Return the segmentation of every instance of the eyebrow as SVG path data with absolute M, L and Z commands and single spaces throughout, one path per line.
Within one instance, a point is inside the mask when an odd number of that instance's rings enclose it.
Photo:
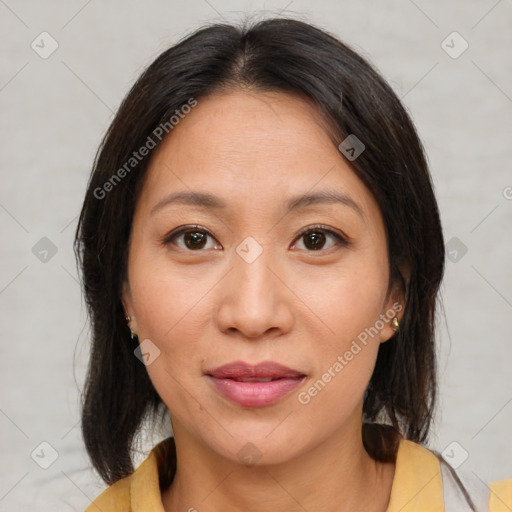
M 351 198 L 347 195 L 333 190 L 325 190 L 313 193 L 303 194 L 289 198 L 284 204 L 284 209 L 288 212 L 304 208 L 308 206 L 320 204 L 340 204 L 351 208 L 364 218 L 363 212 L 360 206 Z M 221 198 L 209 193 L 186 191 L 182 191 L 167 195 L 154 206 L 151 211 L 151 215 L 166 206 L 173 204 L 182 204 L 196 206 L 216 210 L 227 209 L 227 203 Z

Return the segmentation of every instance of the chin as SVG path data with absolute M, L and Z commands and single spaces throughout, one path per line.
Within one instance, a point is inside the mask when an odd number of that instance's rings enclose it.
M 271 428 L 267 429 L 263 435 L 260 428 L 256 429 L 257 433 L 251 434 L 251 428 L 240 429 L 239 432 L 244 432 L 244 435 L 235 435 L 233 438 L 229 437 L 228 443 L 223 443 L 219 446 L 218 440 L 209 440 L 214 442 L 209 444 L 214 451 L 232 462 L 246 466 L 259 466 L 283 464 L 298 456 L 305 449 L 306 439 L 303 444 L 297 435 L 290 432 L 285 436 L 277 432 L 269 435 L 267 434 L 277 427 L 275 422 Z

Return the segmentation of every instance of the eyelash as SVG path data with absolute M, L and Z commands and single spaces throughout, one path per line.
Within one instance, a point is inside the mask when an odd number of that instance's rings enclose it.
M 297 240 L 305 235 L 313 232 L 318 233 L 322 233 L 328 235 L 332 235 L 335 239 L 338 245 L 346 248 L 349 244 L 347 238 L 340 233 L 324 225 L 319 224 L 304 228 L 298 233 L 295 239 Z M 212 234 L 207 230 L 199 225 L 191 225 L 189 226 L 185 226 L 165 236 L 161 241 L 162 245 L 167 246 L 174 240 L 180 236 L 188 232 L 200 232 L 210 237 L 215 240 Z M 317 251 L 313 250 L 307 250 L 305 251 L 313 253 L 320 252 L 326 252 L 335 247 L 328 249 L 321 249 Z M 188 252 L 204 252 L 204 249 L 193 250 L 187 249 L 183 249 Z

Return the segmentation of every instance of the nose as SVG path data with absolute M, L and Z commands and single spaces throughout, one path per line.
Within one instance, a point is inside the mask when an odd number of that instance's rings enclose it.
M 243 337 L 253 339 L 276 337 L 290 331 L 293 321 L 292 301 L 294 296 L 288 287 L 282 270 L 264 252 L 254 261 L 249 263 L 235 253 L 233 260 L 233 267 L 225 278 L 217 311 L 217 326 L 223 333 L 230 334 L 238 333 Z

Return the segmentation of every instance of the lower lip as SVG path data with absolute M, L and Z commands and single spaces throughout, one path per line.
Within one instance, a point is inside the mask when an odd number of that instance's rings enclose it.
M 284 378 L 266 382 L 241 382 L 225 378 L 216 378 L 208 375 L 210 380 L 221 395 L 242 406 L 247 407 L 260 407 L 274 404 L 301 384 L 305 377 L 289 378 Z

